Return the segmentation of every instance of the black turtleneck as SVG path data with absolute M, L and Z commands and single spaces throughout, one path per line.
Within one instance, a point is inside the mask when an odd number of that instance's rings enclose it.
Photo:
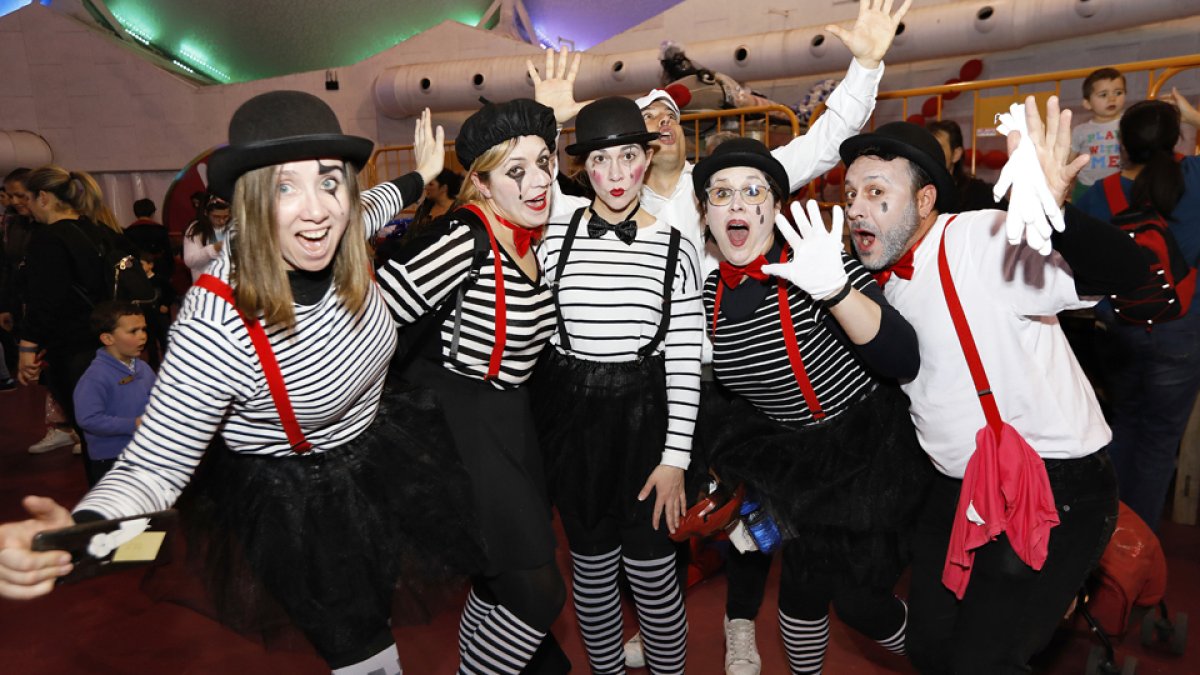
M 324 297 L 332 283 L 333 265 L 331 264 L 322 270 L 313 272 L 298 270 L 288 271 L 288 278 L 295 303 L 302 306 L 310 306 L 319 303 Z

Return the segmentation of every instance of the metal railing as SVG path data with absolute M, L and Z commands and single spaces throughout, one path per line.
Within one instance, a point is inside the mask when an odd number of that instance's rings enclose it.
M 685 132 L 690 139 L 693 156 L 699 159 L 704 148 L 701 140 L 710 131 L 725 131 L 741 136 L 749 134 L 761 134 L 760 140 L 769 145 L 776 145 L 780 143 L 771 143 L 773 125 L 782 129 L 783 143 L 801 134 L 800 120 L 792 110 L 782 105 L 770 105 L 735 109 L 683 114 L 680 120 Z M 412 145 L 396 145 L 377 148 L 363 171 L 364 184 L 369 187 L 416 169 Z M 464 173 L 466 167 L 461 167 L 454 152 L 454 141 L 450 140 L 445 143 L 446 154 L 446 167 Z M 571 144 L 574 139 L 574 128 L 565 128 L 560 136 L 560 148 Z

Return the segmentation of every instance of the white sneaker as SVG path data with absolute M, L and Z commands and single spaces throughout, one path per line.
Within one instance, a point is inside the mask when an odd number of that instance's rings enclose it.
M 40 454 L 48 452 L 61 447 L 74 445 L 76 441 L 72 435 L 67 433 L 56 427 L 51 427 L 43 438 L 28 448 L 29 454 Z
M 755 633 L 755 625 L 752 620 L 740 619 L 731 620 L 725 616 L 724 623 L 725 643 L 726 647 L 725 666 L 725 675 L 759 675 L 761 671 L 761 659 L 756 646 Z
M 646 663 L 644 650 L 640 631 L 625 643 L 623 647 L 625 659 L 625 666 L 628 668 L 644 668 Z

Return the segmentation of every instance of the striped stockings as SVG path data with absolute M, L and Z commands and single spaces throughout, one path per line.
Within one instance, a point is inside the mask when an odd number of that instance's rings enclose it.
M 816 620 L 804 620 L 791 617 L 780 611 L 779 616 L 780 627 L 791 670 L 794 675 L 802 675 L 817 674 L 821 672 L 825 653 L 829 638 L 829 621 L 828 614 Z M 905 644 L 905 635 L 907 624 L 907 606 L 897 598 L 904 611 L 904 619 L 894 635 L 875 641 L 894 654 L 901 656 L 906 655 Z
M 598 674 L 625 673 L 625 665 L 622 641 L 623 633 L 623 622 L 618 585 L 618 578 L 621 549 L 617 548 L 607 553 L 594 556 L 572 553 L 573 579 L 573 600 L 577 618 L 583 636 L 592 672 Z
M 491 675 L 495 674 L 518 675 L 531 658 L 546 634 L 529 627 L 502 605 L 490 605 L 490 611 L 483 612 L 489 605 L 481 601 L 472 591 L 460 622 L 460 663 L 457 675 Z M 472 609 L 472 598 L 476 604 L 474 608 L 475 621 L 471 621 Z M 474 623 L 474 628 L 469 627 L 469 623 Z

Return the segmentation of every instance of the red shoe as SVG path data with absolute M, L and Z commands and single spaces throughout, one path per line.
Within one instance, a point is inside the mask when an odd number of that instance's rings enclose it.
M 691 537 L 706 537 L 714 535 L 724 529 L 738 513 L 744 496 L 744 485 L 739 484 L 731 496 L 727 490 L 719 488 L 702 499 L 689 509 L 676 530 L 669 536 L 673 541 L 681 542 Z

